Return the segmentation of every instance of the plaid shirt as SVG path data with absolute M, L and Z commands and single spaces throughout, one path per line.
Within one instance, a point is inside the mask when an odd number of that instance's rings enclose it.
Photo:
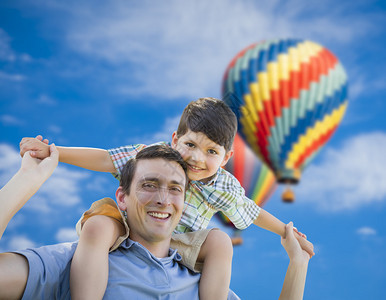
M 179 233 L 194 231 L 207 228 L 210 220 L 215 213 L 219 211 L 223 212 L 238 229 L 244 229 L 251 225 L 258 216 L 260 212 L 260 208 L 250 199 L 245 196 L 245 192 L 236 178 L 224 169 L 220 168 L 212 179 L 207 183 L 203 183 L 199 181 L 189 181 L 189 186 L 186 192 L 185 202 L 182 217 L 175 231 Z M 107 150 L 118 173 L 112 173 L 119 180 L 122 168 L 128 160 L 136 156 L 139 151 L 147 146 L 143 144 L 136 144 Z M 168 144 L 163 141 L 156 144 Z

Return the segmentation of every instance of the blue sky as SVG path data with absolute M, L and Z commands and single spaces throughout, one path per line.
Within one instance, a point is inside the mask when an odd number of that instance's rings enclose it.
M 385 85 L 386 6 L 384 1 L 313 1 L 298 0 L 282 1 L 162 1 L 46 1 L 4 0 L 0 5 L 0 185 L 6 184 L 20 164 L 18 145 L 22 137 L 42 134 L 58 145 L 109 148 L 131 143 L 169 140 L 183 109 L 188 102 L 203 96 L 220 97 L 221 80 L 226 67 L 236 53 L 252 43 L 267 39 L 292 37 L 312 40 L 330 49 L 342 62 L 349 76 L 349 107 L 341 126 L 304 173 L 301 182 L 296 188 L 297 200 L 293 205 L 284 205 L 280 199 L 282 188 L 278 189 L 264 208 L 285 222 L 291 221 L 314 242 L 317 255 L 310 261 L 304 299 L 386 299 L 386 251 L 386 156 Z M 75 240 L 74 225 L 83 211 L 95 200 L 105 196 L 113 197 L 117 183 L 111 175 L 92 172 L 60 163 L 53 175 L 10 223 L 0 244 L 1 251 Z M 231 288 L 243 299 L 275 299 L 279 295 L 288 260 L 277 236 L 258 228 L 249 228 L 243 232 L 244 244 L 235 248 Z

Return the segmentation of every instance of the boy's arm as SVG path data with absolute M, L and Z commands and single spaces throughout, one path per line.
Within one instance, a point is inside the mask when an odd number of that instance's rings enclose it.
M 281 221 L 263 209 L 261 209 L 260 212 L 259 216 L 255 219 L 254 224 L 264 229 L 268 230 L 277 234 L 281 236 L 282 238 L 285 237 L 286 228 L 286 224 L 285 224 Z M 314 254 L 314 251 L 312 243 L 307 240 L 301 233 L 297 233 L 299 234 L 295 234 L 295 236 L 302 248 L 308 252 L 311 258 Z
M 57 147 L 59 154 L 59 161 L 94 171 L 107 172 L 117 172 L 107 150 L 95 148 L 67 147 Z M 26 151 L 31 151 L 31 156 L 36 158 L 43 159 L 49 156 L 49 146 L 42 140 L 41 136 L 34 138 L 23 138 L 20 144 L 20 153 L 22 157 Z
M 255 220 L 254 223 L 257 226 L 275 233 L 281 236 L 281 237 L 285 237 L 285 228 L 286 224 L 285 224 L 281 221 L 263 209 L 261 207 L 259 215 Z

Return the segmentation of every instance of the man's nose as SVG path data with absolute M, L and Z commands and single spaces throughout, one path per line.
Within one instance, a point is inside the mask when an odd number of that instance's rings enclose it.
M 169 192 L 167 188 L 159 188 L 158 192 L 157 203 L 161 205 L 165 205 L 165 206 L 170 204 L 169 196 Z

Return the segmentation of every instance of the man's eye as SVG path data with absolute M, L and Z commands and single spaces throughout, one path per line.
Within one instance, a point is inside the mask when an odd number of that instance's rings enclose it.
M 173 187 L 170 188 L 171 192 L 175 193 L 179 193 L 183 192 L 183 189 L 181 187 L 177 186 Z
M 151 183 L 145 183 L 141 186 L 145 189 L 148 190 L 152 190 L 157 189 L 157 186 L 155 184 Z

